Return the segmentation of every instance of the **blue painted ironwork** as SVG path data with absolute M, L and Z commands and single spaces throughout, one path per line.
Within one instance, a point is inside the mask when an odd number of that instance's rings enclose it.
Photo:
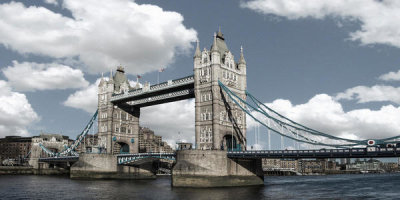
M 219 80 L 219 84 L 222 89 L 234 103 L 244 111 L 248 115 L 256 121 L 261 124 L 268 129 L 275 132 L 280 135 L 296 141 L 314 145 L 327 146 L 341 148 L 351 147 L 358 146 L 363 146 L 367 145 L 368 140 L 356 140 L 338 137 L 325 133 L 318 131 L 303 125 L 292 120 L 280 114 L 271 108 L 266 105 L 262 103 L 247 91 L 246 90 L 246 94 L 249 98 L 250 102 L 245 101 L 233 92 L 221 82 Z M 275 126 L 275 128 L 263 122 L 260 118 L 255 116 L 252 112 L 256 112 L 260 114 L 264 117 L 271 120 Z M 384 144 L 390 142 L 397 142 L 394 140 L 400 138 L 400 136 L 396 136 L 388 138 L 376 140 L 378 144 Z M 280 130 L 276 129 L 279 128 Z
M 118 164 L 120 165 L 124 165 L 133 164 L 137 161 L 150 158 L 152 159 L 156 159 L 167 160 L 175 161 L 176 154 L 174 153 L 138 153 L 136 154 L 121 154 L 117 155 Z
M 83 139 L 84 139 L 94 123 L 96 119 L 98 114 L 98 110 L 96 110 L 96 111 L 88 123 L 85 127 L 83 131 L 79 134 L 74 142 L 64 150 L 62 152 L 58 153 L 52 152 L 52 151 L 48 149 L 40 143 L 39 145 L 43 151 L 49 155 L 50 156 L 58 156 L 56 157 L 63 156 L 67 156 L 71 154 L 75 156 L 79 155 L 74 151 L 78 146 L 79 146 Z

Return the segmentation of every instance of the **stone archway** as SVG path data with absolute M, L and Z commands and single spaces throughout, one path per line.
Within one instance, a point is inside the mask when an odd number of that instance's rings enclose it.
M 119 154 L 126 154 L 130 153 L 130 149 L 128 144 L 123 142 L 119 142 L 117 143 L 119 147 Z
M 236 150 L 240 149 L 239 144 L 237 144 L 237 140 L 236 137 L 235 137 L 230 134 L 226 134 L 223 138 L 222 144 L 223 142 L 222 146 L 224 150 L 233 151 L 231 150 Z

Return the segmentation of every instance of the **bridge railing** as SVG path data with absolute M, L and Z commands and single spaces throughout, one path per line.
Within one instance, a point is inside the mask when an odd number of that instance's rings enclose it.
M 117 161 L 119 165 L 122 165 L 132 163 L 138 160 L 140 160 L 148 158 L 155 158 L 162 159 L 173 160 L 174 162 L 176 155 L 176 153 L 170 153 L 162 152 L 160 153 L 146 153 L 128 154 L 118 154 L 117 157 Z

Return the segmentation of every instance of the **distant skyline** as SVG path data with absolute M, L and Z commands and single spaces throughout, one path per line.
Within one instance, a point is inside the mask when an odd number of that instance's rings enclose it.
M 242 45 L 247 64 L 248 90 L 259 99 L 290 118 L 318 130 L 342 137 L 362 139 L 400 135 L 400 27 L 400 2 L 395 0 L 313 1 L 302 0 L 202 1 L 142 1 L 118 0 L 112 1 L 98 0 L 76 1 L 71 0 L 15 1 L 5 0 L 0 5 L 0 123 L 0 138 L 9 135 L 37 135 L 41 132 L 60 133 L 74 138 L 84 127 L 97 107 L 97 82 L 103 73 L 106 78 L 119 64 L 125 67 L 132 85 L 136 83 L 136 75 L 142 75 L 141 83 L 148 81 L 153 84 L 157 83 L 158 75 L 161 82 L 193 74 L 193 58 L 195 43 L 199 39 L 201 49 L 211 47 L 213 34 L 220 26 L 229 48 L 237 60 Z M 194 100 L 187 100 L 142 109 L 140 125 L 149 127 L 172 144 L 179 139 L 194 142 Z M 248 117 L 248 145 L 254 145 L 254 124 Z M 264 149 L 267 144 L 265 129 L 261 128 L 259 146 Z M 273 149 L 280 146 L 279 137 L 273 135 Z M 293 142 L 285 139 L 285 147 L 292 148 Z M 162 72 L 157 72 L 162 68 L 166 69 Z

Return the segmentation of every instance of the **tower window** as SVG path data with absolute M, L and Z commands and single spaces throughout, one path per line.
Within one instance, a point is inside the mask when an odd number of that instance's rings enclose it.
M 125 120 L 126 118 L 126 113 L 122 112 L 121 115 L 121 119 Z

